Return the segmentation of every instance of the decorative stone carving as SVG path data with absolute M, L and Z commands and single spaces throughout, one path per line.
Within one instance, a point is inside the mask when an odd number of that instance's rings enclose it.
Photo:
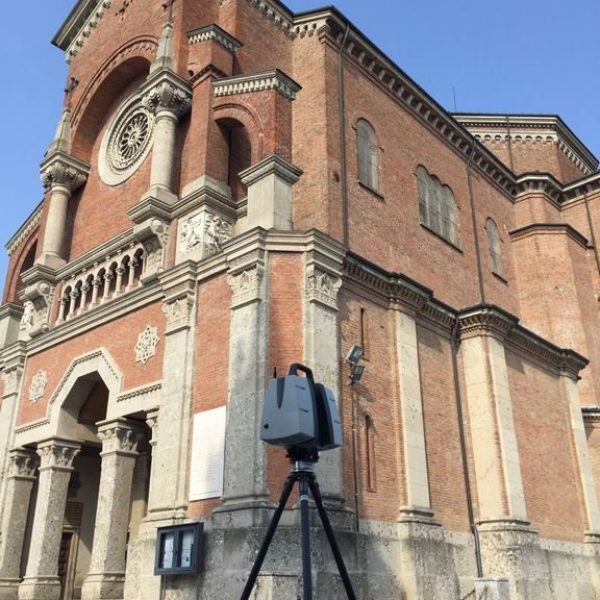
M 22 370 L 18 368 L 13 369 L 8 371 L 4 371 L 2 374 L 4 384 L 3 391 L 3 396 L 6 396 L 10 394 L 15 394 L 18 392 L 18 388 L 20 380 L 22 374 Z
M 21 448 L 17 448 L 10 452 L 10 456 L 9 477 L 30 478 L 34 478 L 37 467 L 34 453 Z
M 149 111 L 155 114 L 165 111 L 179 117 L 186 113 L 189 109 L 191 105 L 191 94 L 187 86 L 183 85 L 176 76 L 171 76 L 162 72 L 160 77 L 145 94 L 142 101 L 144 107 Z
M 80 453 L 80 447 L 65 444 L 58 442 L 50 442 L 38 448 L 37 453 L 40 457 L 41 462 L 40 469 L 51 468 L 56 468 L 71 469 L 74 458 Z
M 98 169 L 101 179 L 108 185 L 118 185 L 132 176 L 144 161 L 152 146 L 155 117 L 153 113 L 143 106 L 139 95 L 126 101 L 121 107 L 109 125 L 102 140 L 99 155 Z
M 142 282 L 148 281 L 156 277 L 164 268 L 164 264 L 165 248 L 168 240 L 169 228 L 169 224 L 157 218 L 151 218 L 138 225 L 134 229 L 134 237 L 143 244 L 145 255 L 145 259 L 143 265 Z
M 21 320 L 20 327 L 21 332 L 32 337 L 38 335 L 47 331 L 49 327 L 49 320 L 50 310 L 54 296 L 54 287 L 51 282 L 44 280 L 40 280 L 26 288 L 24 294 L 26 300 L 24 304 L 24 312 Z
M 309 301 L 319 302 L 331 308 L 338 309 L 337 298 L 338 292 L 342 284 L 340 277 L 320 270 L 315 269 L 314 272 L 307 277 L 307 285 L 306 290 Z
M 190 326 L 190 318 L 193 301 L 190 297 L 184 296 L 163 304 L 163 312 L 165 315 L 167 323 L 167 332 L 172 332 Z
M 228 50 L 232 52 L 241 47 L 242 43 L 215 24 L 211 24 L 188 32 L 187 35 L 190 45 L 194 45 L 200 43 L 208 41 L 215 41 Z
M 159 342 L 158 331 L 157 327 L 151 327 L 149 324 L 139 335 L 135 347 L 136 361 L 145 364 L 156 354 L 156 349 Z
M 263 275 L 262 268 L 255 266 L 236 274 L 228 276 L 228 280 L 232 290 L 232 308 L 234 308 L 250 302 L 260 300 L 261 284 Z
M 232 237 L 232 223 L 224 219 L 220 216 L 205 210 L 187 218 L 183 222 L 180 241 L 183 253 L 188 254 L 199 250 L 201 258 L 205 257 L 220 251 L 222 245 Z
M 136 453 L 140 437 L 139 432 L 128 424 L 125 420 L 120 419 L 115 421 L 100 424 L 98 430 L 98 436 L 102 442 L 102 454 L 117 452 L 122 453 Z
M 61 151 L 58 151 L 51 154 L 44 161 L 41 166 L 41 176 L 42 182 L 45 188 L 51 188 L 56 185 L 59 185 L 66 188 L 70 191 L 74 191 L 83 185 L 87 179 L 89 172 L 89 167 L 81 161 Z
M 28 334 L 33 327 L 34 322 L 35 306 L 32 301 L 29 300 L 24 303 L 24 311 L 20 323 L 20 330 Z
M 32 378 L 29 391 L 30 395 L 30 402 L 35 403 L 43 397 L 44 393 L 47 383 L 47 372 L 40 369 Z

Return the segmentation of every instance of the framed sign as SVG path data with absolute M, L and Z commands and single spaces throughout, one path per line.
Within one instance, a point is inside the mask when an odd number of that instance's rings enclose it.
M 200 571 L 202 559 L 203 522 L 164 527 L 157 529 L 157 538 L 154 575 L 168 575 L 179 574 L 183 575 L 196 574 Z
M 223 492 L 224 458 L 225 446 L 226 406 L 194 414 L 189 496 L 190 501 L 221 497 Z

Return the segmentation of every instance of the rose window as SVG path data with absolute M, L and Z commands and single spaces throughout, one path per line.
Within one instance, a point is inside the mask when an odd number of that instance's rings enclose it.
M 116 185 L 123 182 L 133 174 L 145 159 L 151 147 L 154 121 L 154 115 L 136 101 L 129 103 L 122 108 L 108 128 L 102 143 L 99 161 L 99 172 L 104 182 L 110 185 Z

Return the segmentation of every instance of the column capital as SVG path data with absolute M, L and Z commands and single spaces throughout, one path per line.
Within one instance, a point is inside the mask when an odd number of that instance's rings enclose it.
M 145 91 L 141 104 L 156 115 L 160 113 L 170 113 L 175 120 L 187 113 L 191 106 L 192 93 L 189 83 L 169 69 L 164 69 L 157 72 L 150 77 L 144 85 Z
M 141 436 L 141 429 L 139 425 L 123 418 L 117 418 L 117 419 L 98 422 L 98 436 L 102 442 L 102 456 L 109 454 L 137 455 L 137 449 Z
M 496 306 L 483 304 L 462 310 L 459 315 L 461 338 L 466 339 L 470 337 L 481 336 L 491 336 L 501 340 L 505 339 L 518 324 L 517 318 Z
M 48 156 L 41 164 L 41 178 L 45 188 L 52 188 L 59 186 L 66 188 L 69 192 L 73 192 L 84 184 L 89 174 L 89 165 L 65 152 L 61 151 L 55 151 Z
M 72 470 L 74 458 L 78 455 L 81 449 L 81 445 L 75 441 L 58 438 L 50 438 L 39 443 L 36 452 L 40 457 L 40 470 L 50 469 L 61 470 Z
M 306 296 L 309 302 L 316 302 L 334 310 L 338 310 L 338 303 L 337 299 L 339 290 L 342 285 L 342 280 L 338 275 L 316 267 L 307 269 L 306 275 L 305 290 Z
M 8 477 L 15 479 L 35 479 L 35 473 L 37 466 L 36 452 L 28 449 L 19 447 L 20 448 L 15 448 L 9 452 L 9 458 L 10 464 Z

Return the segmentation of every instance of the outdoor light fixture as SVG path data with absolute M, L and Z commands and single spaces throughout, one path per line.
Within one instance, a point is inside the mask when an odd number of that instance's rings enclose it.
M 353 345 L 348 354 L 346 360 L 349 364 L 351 368 L 350 379 L 349 385 L 352 386 L 360 381 L 364 373 L 365 369 L 365 365 L 358 365 L 364 353 L 364 351 L 362 347 L 358 345 Z

